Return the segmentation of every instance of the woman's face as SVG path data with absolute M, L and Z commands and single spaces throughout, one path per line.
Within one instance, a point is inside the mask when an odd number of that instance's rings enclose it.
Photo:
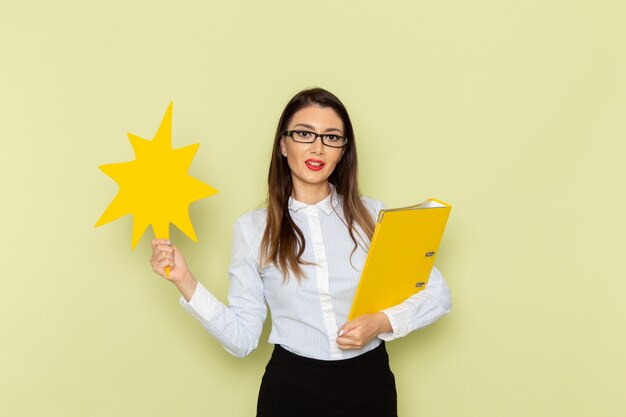
M 281 153 L 287 157 L 288 163 L 291 170 L 294 187 L 300 188 L 315 185 L 326 184 L 330 176 L 341 158 L 345 148 L 337 148 L 324 145 L 319 137 L 312 143 L 303 143 L 295 142 L 290 136 L 284 136 L 281 141 Z M 292 117 L 285 130 L 304 130 L 321 134 L 325 133 L 345 136 L 343 122 L 337 113 L 330 107 L 321 107 L 313 105 L 298 110 Z

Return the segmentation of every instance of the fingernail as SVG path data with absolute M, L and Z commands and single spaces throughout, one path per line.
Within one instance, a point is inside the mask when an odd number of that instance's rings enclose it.
M 167 245 L 171 245 L 171 243 L 168 239 L 166 242 Z
M 344 330 L 342 329 L 341 328 L 338 332 L 338 336 L 342 336 L 344 334 Z

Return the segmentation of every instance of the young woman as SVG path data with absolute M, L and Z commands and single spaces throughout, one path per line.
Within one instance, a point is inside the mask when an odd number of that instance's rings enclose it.
M 180 303 L 233 355 L 244 357 L 257 347 L 266 315 L 266 304 L 271 310 L 272 328 L 269 340 L 275 347 L 262 380 L 258 399 L 257 416 L 316 416 L 396 416 L 396 389 L 384 343 L 431 323 L 450 311 L 451 305 L 448 287 L 437 269 L 433 268 L 427 287 L 423 291 L 388 309 L 347 321 L 381 203 L 360 195 L 357 184 L 357 157 L 354 133 L 347 111 L 338 98 L 322 88 L 300 91 L 288 103 L 278 123 L 269 170 L 267 207 L 244 214 L 235 223 L 230 269 L 229 304 L 225 305 L 215 298 L 191 273 L 180 251 L 168 241 L 154 239 L 151 264 L 154 271 L 164 277 L 166 267 L 171 268 L 170 281 L 181 291 Z

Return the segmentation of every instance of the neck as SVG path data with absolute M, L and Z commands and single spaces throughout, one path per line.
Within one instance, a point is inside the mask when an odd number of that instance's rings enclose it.
M 296 200 L 306 204 L 312 205 L 317 203 L 327 197 L 330 192 L 330 185 L 328 181 L 318 184 L 304 184 L 294 180 L 293 186 L 292 197 Z

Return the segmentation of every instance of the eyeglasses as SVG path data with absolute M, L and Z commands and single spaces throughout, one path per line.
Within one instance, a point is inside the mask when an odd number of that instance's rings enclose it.
M 302 143 L 314 143 L 317 138 L 320 137 L 324 145 L 331 147 L 339 148 L 343 147 L 348 143 L 348 139 L 342 136 L 334 134 L 319 134 L 314 132 L 303 130 L 290 130 L 283 132 L 283 135 L 290 136 L 295 142 Z

